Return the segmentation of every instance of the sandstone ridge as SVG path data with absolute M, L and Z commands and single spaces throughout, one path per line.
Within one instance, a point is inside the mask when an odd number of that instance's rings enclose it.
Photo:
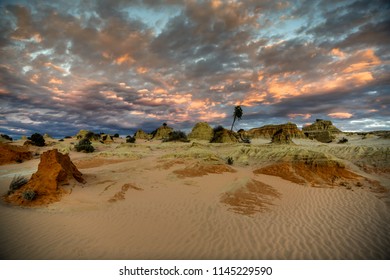
M 32 157 L 32 153 L 28 151 L 27 147 L 22 147 L 16 146 L 0 143 L 0 165 L 13 163 L 20 162 L 31 159 Z
M 305 138 L 305 137 L 304 133 L 300 130 L 298 128 L 296 124 L 292 123 L 285 123 L 287 124 L 271 125 L 266 125 L 258 128 L 254 128 L 247 131 L 242 134 L 247 137 L 254 139 L 252 138 L 265 138 L 267 139 L 272 138 L 275 133 L 281 129 L 282 129 L 287 133 L 289 134 L 291 138 Z

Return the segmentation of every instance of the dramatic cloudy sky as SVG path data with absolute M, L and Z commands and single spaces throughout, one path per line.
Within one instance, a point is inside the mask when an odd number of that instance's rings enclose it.
M 243 105 L 244 118 L 236 124 L 236 129 L 257 127 L 267 124 L 278 124 L 290 121 L 301 126 L 318 118 L 331 119 L 342 130 L 364 131 L 390 129 L 389 105 L 390 91 L 390 1 L 293 0 L 289 1 L 265 0 L 231 1 L 159 0 L 108 1 L 38 0 L 14 1 L 0 0 L 0 132 L 10 135 L 30 135 L 34 132 L 48 133 L 54 136 L 72 135 L 82 128 L 98 132 L 130 134 L 140 127 L 149 132 L 165 122 L 176 129 L 189 130 L 197 121 L 207 121 L 212 125 L 230 126 L 234 105 Z

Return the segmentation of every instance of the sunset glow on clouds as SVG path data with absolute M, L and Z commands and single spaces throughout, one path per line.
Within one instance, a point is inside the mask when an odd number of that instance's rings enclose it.
M 0 132 L 16 136 L 37 132 L 60 136 L 75 134 L 80 128 L 128 135 L 140 128 L 150 132 L 165 122 L 174 128 L 188 131 L 197 121 L 207 121 L 212 125 L 230 126 L 234 106 L 242 104 L 244 112 L 242 121 L 236 123 L 236 127 L 247 129 L 268 124 L 278 124 L 292 121 L 301 126 L 318 118 L 331 119 L 340 129 L 359 131 L 390 129 L 389 107 L 390 81 L 390 4 L 386 1 L 272 1 L 197 1 L 193 0 L 73 1 L 5 1 L 0 3 Z

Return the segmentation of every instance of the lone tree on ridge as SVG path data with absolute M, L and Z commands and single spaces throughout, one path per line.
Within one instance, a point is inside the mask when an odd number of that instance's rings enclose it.
M 233 116 L 234 117 L 233 122 L 231 127 L 231 131 L 233 131 L 233 127 L 236 120 L 241 120 L 243 113 L 241 106 L 235 106 Z

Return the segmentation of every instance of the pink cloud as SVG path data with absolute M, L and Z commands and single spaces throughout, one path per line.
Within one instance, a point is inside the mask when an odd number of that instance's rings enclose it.
M 350 117 L 354 116 L 350 113 L 346 112 L 334 112 L 336 113 L 331 113 L 327 115 L 331 117 L 333 118 L 344 119 L 352 118 Z

